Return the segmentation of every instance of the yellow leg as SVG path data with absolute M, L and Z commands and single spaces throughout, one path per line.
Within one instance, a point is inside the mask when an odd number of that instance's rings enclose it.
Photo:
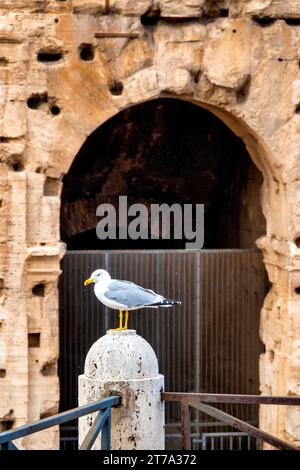
M 128 328 L 128 323 L 129 313 L 127 309 L 126 311 L 125 320 L 125 324 L 124 329 L 127 330 Z
M 113 331 L 122 331 L 124 329 L 122 325 L 123 321 L 123 311 L 121 310 L 119 310 L 119 327 L 114 329 L 110 329 Z
M 123 328 L 122 324 L 123 322 L 123 314 L 122 310 L 120 310 L 119 319 L 119 330 L 122 330 Z

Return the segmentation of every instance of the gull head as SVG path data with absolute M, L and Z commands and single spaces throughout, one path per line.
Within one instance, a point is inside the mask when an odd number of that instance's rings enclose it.
M 97 269 L 92 273 L 88 279 L 84 282 L 84 286 L 86 286 L 92 283 L 96 283 L 109 280 L 110 279 L 111 279 L 110 275 L 106 270 L 102 269 Z

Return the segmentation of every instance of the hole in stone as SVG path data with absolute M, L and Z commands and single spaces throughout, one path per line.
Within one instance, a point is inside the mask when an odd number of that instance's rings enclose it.
M 37 58 L 39 62 L 46 62 L 44 63 L 52 62 L 56 62 L 62 59 L 62 53 L 54 52 L 40 52 L 37 54 Z
M 0 432 L 4 432 L 9 430 L 12 429 L 12 428 L 14 424 L 14 420 L 10 419 L 1 419 L 0 422 Z
M 295 26 L 300 25 L 300 18 L 285 18 L 284 20 L 288 25 Z
M 8 143 L 9 142 L 9 138 L 7 137 L 5 137 L 1 136 L 0 139 L 0 143 Z
M 43 297 L 45 296 L 45 285 L 43 283 L 39 283 L 41 284 L 38 284 L 32 288 L 32 293 L 34 296 Z
M 237 31 L 236 29 L 233 29 L 232 32 L 233 33 L 235 34 Z
M 160 9 L 151 9 L 149 10 L 141 16 L 141 24 L 144 26 L 152 26 L 156 25 L 161 18 L 161 13 Z
M 57 196 L 59 193 L 60 186 L 60 182 L 59 180 L 55 178 L 47 177 L 44 184 L 44 188 L 43 192 L 44 196 Z
M 260 26 L 265 27 L 272 25 L 276 20 L 277 19 L 264 17 L 263 18 L 255 17 L 253 17 L 253 21 L 260 25 Z
M 56 375 L 56 360 L 54 360 L 52 361 L 46 362 L 43 366 L 41 370 L 41 374 L 44 376 L 52 376 Z
M 56 17 L 54 20 L 55 23 L 58 23 L 59 21 L 58 17 L 57 19 Z
M 24 165 L 20 162 L 16 162 L 11 166 L 13 170 L 13 171 L 18 172 L 23 170 L 24 169 Z
M 300 292 L 300 286 L 297 286 L 294 290 L 296 294 L 298 294 L 299 296 Z
M 36 173 L 42 174 L 45 173 L 45 168 L 39 167 L 36 168 Z
M 0 200 L 0 208 L 1 208 L 3 204 L 3 200 L 1 198 Z M 1 287 L 0 286 L 0 288 L 1 288 Z
M 56 116 L 57 115 L 59 115 L 61 111 L 60 112 L 60 108 L 56 105 L 52 105 L 54 106 L 51 106 L 50 110 L 52 114 Z
M 219 15 L 221 17 L 228 17 L 229 15 L 229 9 L 221 9 Z
M 118 96 L 122 94 L 123 90 L 123 86 L 122 82 L 118 81 L 114 81 L 110 83 L 109 88 L 111 94 L 115 96 Z
M 37 109 L 40 103 L 40 100 L 36 98 L 32 97 L 27 100 L 27 104 L 30 109 Z
M 28 98 L 27 103 L 28 108 L 33 109 L 38 109 L 38 108 L 40 104 L 40 100 L 38 98 L 34 97 L 30 98 Z
M 280 62 L 282 62 L 284 60 L 281 58 L 276 59 Z
M 198 83 L 200 79 L 201 75 L 201 71 L 191 71 L 191 76 L 195 83 Z
M 45 93 L 43 94 L 34 94 L 29 97 L 27 101 L 27 106 L 31 109 L 37 110 L 42 104 L 47 102 L 48 100 L 47 94 Z
M 29 334 L 28 335 L 28 347 L 40 347 L 40 333 L 31 333 Z
M 8 65 L 8 59 L 4 57 L 0 57 L 0 66 L 4 66 Z
M 275 354 L 273 350 L 270 350 L 269 352 L 269 356 L 270 362 L 273 362 L 274 360 Z
M 295 112 L 296 114 L 300 114 L 300 103 L 298 103 L 295 108 Z
M 297 248 L 300 248 L 300 236 L 299 236 L 295 238 L 294 243 L 296 244 Z
M 92 45 L 93 44 L 90 44 L 84 43 L 80 45 L 78 49 L 80 59 L 84 61 L 92 61 L 94 58 L 94 49 Z
M 0 378 L 4 378 L 6 375 L 6 369 L 0 369 Z
M 2 278 L 0 278 L 0 295 L 2 294 L 1 290 L 2 292 L 4 288 L 4 279 Z

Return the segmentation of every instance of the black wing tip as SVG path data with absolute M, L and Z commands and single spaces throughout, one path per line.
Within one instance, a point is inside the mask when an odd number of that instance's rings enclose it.
M 181 305 L 182 302 L 177 300 L 168 299 L 164 299 L 160 301 L 153 304 L 151 305 L 160 306 L 166 306 Z

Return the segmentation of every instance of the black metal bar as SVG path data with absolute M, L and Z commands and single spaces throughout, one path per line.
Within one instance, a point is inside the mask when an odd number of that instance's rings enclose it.
M 182 449 L 185 450 L 191 450 L 191 442 L 190 421 L 190 415 L 189 406 L 186 402 L 182 401 L 181 404 L 181 435 Z
M 29 424 L 0 434 L 0 444 L 2 444 L 27 435 L 73 420 L 88 414 L 105 409 L 109 407 L 119 405 L 122 399 L 118 396 L 112 396 L 99 401 L 69 410 L 47 418 L 45 418 L 34 423 Z
M 259 438 L 273 446 L 279 448 L 283 450 L 299 450 L 298 448 L 290 444 L 255 427 L 228 414 L 209 405 L 197 403 L 197 407 L 200 411 L 205 413 L 212 417 L 236 428 L 243 432 L 245 432 L 255 438 Z M 191 406 L 195 406 L 194 403 L 192 405 L 190 402 Z
M 102 428 L 106 425 L 107 419 L 109 417 L 110 413 L 110 408 L 109 408 L 104 411 L 100 411 L 97 415 L 83 442 L 80 448 L 80 450 L 90 450 L 92 447 L 98 435 Z
M 250 395 L 228 394 L 218 394 L 196 393 L 165 392 L 162 392 L 161 399 L 165 401 L 189 401 L 193 400 L 193 403 L 201 402 L 220 403 L 237 403 L 248 404 L 273 405 L 300 406 L 300 397 L 274 396 Z

